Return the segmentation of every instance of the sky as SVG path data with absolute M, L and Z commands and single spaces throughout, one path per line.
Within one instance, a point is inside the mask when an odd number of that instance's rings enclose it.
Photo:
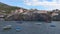
M 49 10 L 60 9 L 60 0 L 0 0 L 0 2 L 13 6 L 24 7 L 22 8 L 30 9 L 34 9 L 45 10 Z

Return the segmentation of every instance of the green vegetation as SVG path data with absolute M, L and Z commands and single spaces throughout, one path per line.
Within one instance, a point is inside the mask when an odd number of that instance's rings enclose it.
M 4 13 L 8 13 L 7 14 L 11 12 L 11 10 L 19 9 L 19 7 L 11 6 L 5 4 L 0 2 L 0 10 L 2 10 L 7 11 Z

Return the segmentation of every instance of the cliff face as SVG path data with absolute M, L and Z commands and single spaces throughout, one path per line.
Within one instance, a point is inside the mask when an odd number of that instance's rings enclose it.
M 49 15 L 42 13 L 32 13 L 34 12 L 30 13 L 30 12 L 26 14 L 20 13 L 22 14 L 17 14 L 13 15 L 8 18 L 4 19 L 6 20 L 13 21 L 46 21 L 47 19 L 50 20 L 47 18 L 50 18 Z
M 34 11 L 35 10 L 26 10 L 22 9 L 23 11 L 24 12 L 17 14 L 19 13 L 17 13 L 6 19 L 6 20 L 13 21 L 22 21 L 20 20 L 25 21 L 45 21 L 49 20 L 49 21 L 53 20 L 56 21 L 60 21 L 60 14 L 58 10 L 58 12 L 53 12 L 43 13 L 45 12 L 41 13 L 38 13 L 38 10 Z M 52 14 L 55 15 L 57 16 L 52 16 Z M 59 15 L 56 15 L 56 13 L 59 14 Z

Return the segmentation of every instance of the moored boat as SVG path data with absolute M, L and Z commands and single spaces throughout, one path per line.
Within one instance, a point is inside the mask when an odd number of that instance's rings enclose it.
M 16 31 L 18 31 L 18 32 L 22 30 L 20 27 L 16 27 Z
M 52 27 L 57 27 L 54 25 L 49 25 Z
M 3 27 L 4 30 L 11 29 L 11 25 L 8 25 L 6 26 Z

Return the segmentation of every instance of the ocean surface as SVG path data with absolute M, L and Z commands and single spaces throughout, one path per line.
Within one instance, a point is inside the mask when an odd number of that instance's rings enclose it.
M 22 21 L 21 25 L 19 22 L 15 21 L 0 21 L 0 34 L 60 34 L 60 21 L 52 21 L 52 23 L 41 22 L 35 21 Z M 8 30 L 3 30 L 3 27 L 7 25 L 12 25 L 12 29 Z M 21 29 L 21 31 L 17 32 L 16 29 L 16 27 L 20 27 Z M 52 27 L 49 25 L 55 25 L 57 27 Z M 39 25 L 35 24 L 37 23 L 42 23 Z

